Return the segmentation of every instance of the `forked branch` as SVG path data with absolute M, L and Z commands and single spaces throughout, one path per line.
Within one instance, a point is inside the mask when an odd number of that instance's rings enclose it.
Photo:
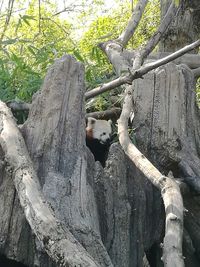
M 174 60 L 197 47 L 200 46 L 200 39 L 193 43 L 189 45 L 188 45 L 181 49 L 161 59 L 154 61 L 156 62 L 149 63 L 143 66 L 136 69 L 124 76 L 120 76 L 120 77 L 112 81 L 102 85 L 89 91 L 85 93 L 85 98 L 86 100 L 101 94 L 105 92 L 113 89 L 124 84 L 132 84 L 133 80 L 140 78 L 142 78 L 145 74 L 154 69 L 158 67 L 168 63 Z M 197 70 L 197 74 L 199 73 Z
M 125 47 L 130 39 L 133 35 L 138 26 L 142 16 L 145 8 L 148 2 L 148 0 L 139 0 L 133 12 L 131 19 L 130 19 L 126 28 L 121 34 L 118 38 L 117 41 L 121 43 L 123 47 Z

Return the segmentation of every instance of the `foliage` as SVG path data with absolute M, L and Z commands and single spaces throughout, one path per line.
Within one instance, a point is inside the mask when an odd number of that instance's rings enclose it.
M 52 15 L 55 11 L 55 6 L 52 1 L 40 1 L 42 3 L 39 9 L 38 0 L 31 0 L 28 7 L 24 12 L 13 14 L 7 19 L 12 10 L 5 12 L 5 19 L 0 21 L 1 28 L 0 37 L 1 35 L 0 43 L 1 47 L 0 54 L 0 98 L 5 101 L 17 98 L 30 102 L 32 96 L 39 88 L 49 65 L 53 62 L 55 58 L 60 57 L 66 53 L 71 53 L 80 61 L 84 62 L 86 69 L 86 85 L 88 89 L 99 85 L 112 79 L 114 74 L 111 66 L 102 52 L 98 47 L 98 43 L 115 38 L 119 35 L 126 25 L 132 11 L 130 1 L 127 0 L 122 3 L 118 0 L 118 7 L 106 16 L 101 15 L 92 22 L 88 29 L 80 39 L 76 38 L 76 42 L 72 40 L 72 25 L 71 25 L 57 16 Z M 147 40 L 157 26 L 159 21 L 159 0 L 150 1 L 139 27 L 136 32 L 135 37 L 128 44 L 128 48 L 136 48 Z M 100 0 L 94 1 L 94 6 L 90 5 L 87 10 L 84 8 L 78 19 L 83 22 L 83 17 L 87 22 L 87 18 L 92 16 L 96 7 L 98 12 L 105 1 Z M 94 109 L 100 110 L 104 109 L 111 104 L 109 93 L 105 93 L 102 97 L 98 97 L 95 102 Z M 16 0 L 17 8 L 23 8 L 26 1 Z
M 79 43 L 79 48 L 82 53 L 83 58 L 87 58 L 87 62 L 85 59 L 86 69 L 86 77 L 87 85 L 89 89 L 108 81 L 112 77 L 113 79 L 113 72 L 112 67 L 109 63 L 103 52 L 98 47 L 99 42 L 104 42 L 108 40 L 117 38 L 126 26 L 132 12 L 130 1 L 124 1 L 122 5 L 118 6 L 117 10 L 112 10 L 112 14 L 106 16 L 102 16 L 96 19 L 90 26 L 87 32 L 86 31 Z M 156 29 L 159 23 L 160 13 L 159 4 L 159 0 L 151 0 L 147 6 L 144 14 L 139 26 L 134 35 L 134 39 L 133 37 L 128 44 L 128 48 L 135 49 L 146 42 L 149 39 Z M 105 93 L 97 102 L 98 104 L 94 104 L 94 109 L 100 110 L 99 109 L 99 102 L 102 98 L 103 103 L 105 100 Z M 110 105 L 109 96 L 110 95 L 106 94 L 107 101 L 107 107 Z M 134 4 L 138 3 L 134 0 Z
M 35 92 L 39 89 L 40 85 L 49 65 L 52 64 L 55 57 L 59 57 L 68 52 L 73 51 L 74 45 L 70 36 L 71 29 L 70 24 L 60 20 L 58 17 L 52 17 L 51 7 L 47 8 L 42 5 L 40 9 L 40 18 L 38 18 L 38 12 L 37 1 L 32 0 L 25 14 L 18 14 L 17 16 L 13 16 L 1 42 L 0 58 L 0 98 L 5 101 L 10 99 L 19 98 L 26 101 L 30 101 L 33 94 Z

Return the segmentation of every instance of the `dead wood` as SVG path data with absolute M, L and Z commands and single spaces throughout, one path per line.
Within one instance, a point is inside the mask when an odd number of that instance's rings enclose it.
M 56 262 L 71 266 L 79 265 L 86 266 L 113 266 L 100 238 L 97 210 L 93 189 L 93 168 L 87 169 L 85 141 L 84 88 L 84 74 L 82 65 L 69 56 L 65 56 L 54 64 L 49 70 L 43 85 L 42 90 L 37 93 L 32 104 L 29 117 L 22 130 L 32 161 L 29 157 L 23 139 L 6 106 L 1 104 L 2 112 L 1 144 L 9 165 L 13 167 L 15 185 L 24 211 L 31 228 L 51 258 Z M 35 258 L 27 259 L 29 265 L 49 266 L 42 255 L 35 263 Z M 10 257 L 21 257 L 21 252 L 19 251 Z M 35 170 L 39 178 L 40 184 L 43 188 L 43 195 L 40 188 Z M 56 218 L 47 204 L 46 199 L 54 211 Z M 27 236 L 31 234 L 30 230 Z M 33 169 L 32 160 L 34 164 Z
M 121 115 L 118 121 L 118 128 L 119 140 L 125 152 L 141 172 L 156 186 L 161 190 L 166 212 L 165 235 L 163 249 L 163 261 L 166 266 L 184 266 L 182 254 L 182 243 L 183 221 L 183 206 L 181 194 L 178 186 L 175 181 L 162 175 L 144 156 L 132 143 L 128 134 L 128 121 L 130 114 L 133 110 L 133 105 L 132 100 L 134 89 L 134 82 L 132 86 L 127 86 Z M 134 59 L 131 72 L 135 74 L 141 66 L 144 60 L 150 53 L 157 44 L 171 21 L 175 11 L 175 8 L 172 3 L 158 30 L 152 37 L 141 52 L 139 51 Z M 115 44 L 114 42 L 106 43 L 102 47 L 112 63 L 112 50 Z M 115 51 L 115 58 L 116 60 L 116 48 Z M 199 45 L 200 41 L 199 39 L 197 43 Z M 114 65 L 117 67 L 115 60 Z
M 0 104 L 1 126 L 1 130 L 0 143 L 5 153 L 6 159 L 12 169 L 15 187 L 17 191 L 20 201 L 20 203 L 24 211 L 26 218 L 30 225 L 32 230 L 40 241 L 51 258 L 59 264 L 71 266 L 78 264 L 93 266 L 97 266 L 89 255 L 75 239 L 71 233 L 58 221 L 56 219 L 52 211 L 49 207 L 42 193 L 38 183 L 38 179 L 33 167 L 23 139 L 12 116 L 12 115 L 5 104 L 1 102 Z
M 111 108 L 113 109 L 97 112 L 91 112 L 86 114 L 86 118 L 91 117 L 98 119 L 102 119 L 107 120 L 112 119 L 110 120 L 116 121 L 119 117 L 121 113 L 121 108 Z
M 145 65 L 140 67 L 140 66 L 131 71 L 129 71 L 129 74 L 120 77 L 108 83 L 104 84 L 85 93 L 85 96 L 86 100 L 107 91 L 115 88 L 124 84 L 132 84 L 132 83 L 135 79 L 142 78 L 145 74 L 154 69 L 165 64 L 174 60 L 179 57 L 180 57 L 189 51 L 194 49 L 195 47 L 199 47 L 200 45 L 200 39 L 195 42 L 163 58 L 157 60 L 153 62 L 145 64 Z M 149 50 L 145 50 L 149 52 L 147 54 L 141 51 L 141 57 L 146 56 L 151 51 Z M 156 44 L 151 44 L 153 49 L 155 45 Z M 127 68 L 126 71 L 128 72 L 129 68 L 127 64 Z M 135 57 L 134 61 L 137 58 Z M 150 49 L 149 46 L 148 49 Z

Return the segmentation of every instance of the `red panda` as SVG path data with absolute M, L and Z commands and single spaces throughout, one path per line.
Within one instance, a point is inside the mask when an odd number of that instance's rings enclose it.
M 111 139 L 112 128 L 111 126 L 112 122 L 110 119 L 109 121 L 103 120 L 97 120 L 91 117 L 87 117 L 86 134 L 86 144 L 94 155 L 95 161 L 100 161 L 100 162 L 104 168 L 105 166 L 105 162 L 107 158 L 109 148 Z

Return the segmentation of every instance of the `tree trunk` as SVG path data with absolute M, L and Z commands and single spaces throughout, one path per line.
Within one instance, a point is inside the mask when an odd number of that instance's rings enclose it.
M 160 45 L 160 49 L 161 51 L 172 52 L 176 51 L 176 50 L 181 48 L 185 45 L 189 44 L 196 40 L 200 34 L 200 19 L 199 21 L 200 13 L 200 4 L 199 0 L 180 0 L 181 4 L 178 12 L 178 16 L 174 18 L 174 19 L 168 30 L 165 33 L 164 37 L 161 42 Z M 166 13 L 169 6 L 171 2 L 171 0 L 161 0 L 161 17 L 163 17 Z M 196 49 L 193 53 L 198 51 L 198 49 Z

